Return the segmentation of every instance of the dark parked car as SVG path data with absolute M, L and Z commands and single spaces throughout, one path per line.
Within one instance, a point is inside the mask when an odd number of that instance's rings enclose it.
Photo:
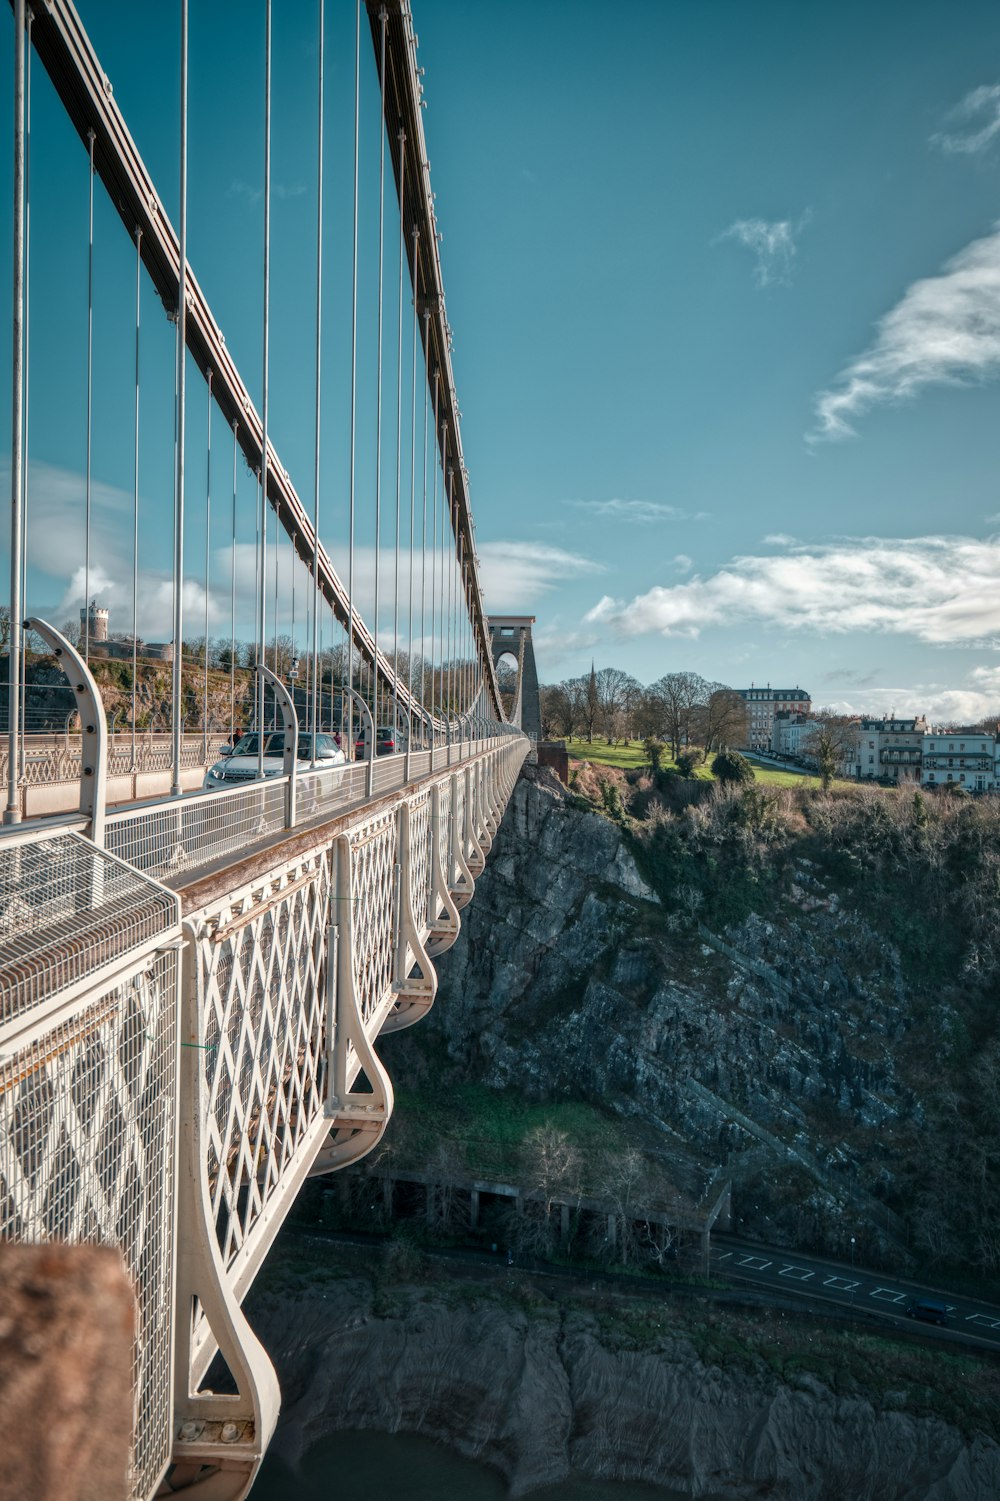
M 405 748 L 402 739 L 392 727 L 381 726 L 376 729 L 375 746 L 377 756 L 392 754 Z M 356 742 L 355 753 L 357 759 L 363 759 L 366 751 L 366 739 L 365 735 L 359 735 Z
M 905 1307 L 905 1314 L 911 1318 L 943 1326 L 947 1323 L 948 1314 L 946 1305 L 942 1302 L 934 1299 L 921 1298 L 909 1300 Z

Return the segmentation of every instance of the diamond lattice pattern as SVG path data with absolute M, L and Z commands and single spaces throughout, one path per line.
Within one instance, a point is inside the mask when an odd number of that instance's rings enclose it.
M 208 1169 L 212 1207 L 220 1251 L 228 1269 L 246 1245 L 313 1120 L 322 1112 L 322 1081 L 324 1002 L 321 978 L 329 897 L 329 865 L 325 851 L 269 879 L 266 889 L 243 894 L 222 913 L 217 939 L 202 940 L 202 960 L 205 966 L 205 1071 L 208 1094 Z

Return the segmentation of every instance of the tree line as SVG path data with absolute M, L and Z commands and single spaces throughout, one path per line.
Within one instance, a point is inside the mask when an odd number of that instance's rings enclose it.
M 693 671 L 669 672 L 646 687 L 621 668 L 607 667 L 539 689 L 543 737 L 605 739 L 610 744 L 635 740 L 661 740 L 668 745 L 675 760 L 687 746 L 699 745 L 705 758 L 714 751 L 746 743 L 746 705 L 740 693 L 724 683 L 708 681 Z

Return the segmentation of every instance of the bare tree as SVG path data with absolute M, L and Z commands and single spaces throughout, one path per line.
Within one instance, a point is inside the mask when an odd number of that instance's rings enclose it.
M 623 670 L 615 667 L 605 667 L 594 675 L 598 712 L 605 737 L 610 745 L 614 741 L 616 728 L 620 728 L 617 722 L 639 688 L 637 681 Z
M 685 671 L 666 674 L 651 686 L 650 693 L 656 696 L 663 706 L 664 728 L 674 759 L 693 737 L 694 722 L 697 709 L 706 701 L 708 684 L 698 674 Z
M 706 759 L 713 752 L 746 744 L 746 703 L 738 692 L 721 684 L 707 685 L 708 692 L 704 702 L 696 707 L 693 717 L 695 737 L 702 745 L 702 760 Z
M 831 716 L 817 725 L 817 729 L 803 741 L 803 749 L 809 758 L 816 763 L 824 791 L 828 789 L 834 777 L 855 755 L 857 744 L 857 725 L 851 720 Z

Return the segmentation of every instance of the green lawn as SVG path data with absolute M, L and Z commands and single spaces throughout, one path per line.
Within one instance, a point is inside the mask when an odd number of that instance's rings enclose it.
M 571 758 L 597 765 L 613 766 L 623 769 L 649 769 L 650 763 L 642 744 L 638 742 L 611 746 L 599 739 L 589 742 L 584 739 L 568 739 L 566 743 Z M 711 780 L 712 776 L 708 765 L 698 765 L 694 774 L 697 779 Z M 675 768 L 675 762 L 665 754 L 662 764 L 664 769 Z
M 649 767 L 648 758 L 641 743 L 619 744 L 612 746 L 601 740 L 568 739 L 566 743 L 570 755 L 573 759 L 625 769 L 645 769 Z M 752 762 L 756 780 L 759 784 L 789 787 L 818 785 L 819 777 L 800 771 L 788 771 Z M 710 763 L 698 765 L 694 776 L 699 779 L 712 780 Z M 672 768 L 676 764 L 668 757 L 664 757 L 663 768 Z M 855 784 L 835 779 L 833 786 L 850 786 Z

